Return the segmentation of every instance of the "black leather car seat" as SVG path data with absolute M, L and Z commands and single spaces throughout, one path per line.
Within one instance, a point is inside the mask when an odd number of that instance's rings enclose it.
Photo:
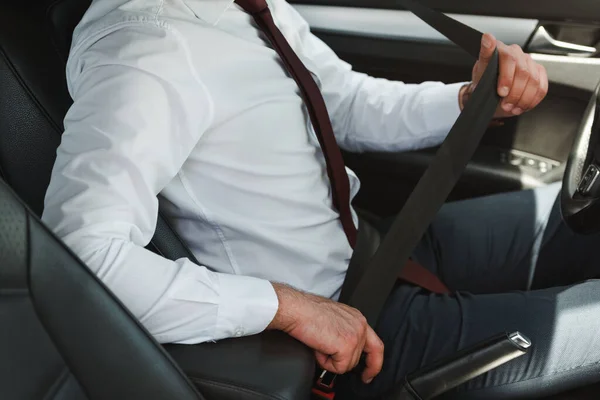
M 0 4 L 0 175 L 38 217 L 43 211 L 43 201 L 63 129 L 62 121 L 72 102 L 66 87 L 65 68 L 73 30 L 89 5 L 90 0 L 3 0 Z M 166 346 L 178 363 L 209 399 L 307 399 L 315 372 L 314 355 L 306 347 L 286 335 L 274 331 L 257 336 L 195 346 Z M 48 361 L 43 350 L 48 346 L 48 340 L 36 333 L 40 340 L 39 346 L 31 342 L 31 350 L 23 348 L 11 354 L 7 361 L 30 366 L 35 365 L 45 383 L 58 379 L 54 376 L 65 367 L 56 352 Z M 166 219 L 159 215 L 158 227 L 148 248 L 170 259 L 185 257 L 195 260 L 193 256 L 169 226 Z M 0 399 L 43 398 L 32 392 L 30 396 L 7 397 L 0 395 Z M 35 335 L 21 327 L 14 335 Z M 0 314 L 0 329 L 11 324 Z M 0 270 L 6 266 L 0 257 Z M 0 358 L 5 359 L 5 353 L 0 353 Z
M 11 192 L 4 183 L 0 182 L 0 372 L 0 398 L 5 400 L 30 399 L 165 399 L 199 400 L 203 398 L 165 351 L 103 286 L 96 277 L 67 250 Z
M 70 312 L 69 307 L 79 306 L 79 299 L 87 294 L 83 288 L 97 292 L 121 317 L 120 321 L 133 330 L 129 316 L 83 267 L 77 264 L 83 272 L 65 271 L 66 276 L 85 279 L 88 285 L 66 289 L 67 282 L 57 282 L 51 271 L 73 262 L 67 252 L 55 241 L 48 239 L 50 244 L 43 246 L 37 241 L 34 248 L 25 240 L 20 248 L 13 242 L 3 242 L 23 235 L 4 219 L 7 212 L 19 214 L 22 207 L 14 202 L 0 201 L 0 399 L 56 399 L 105 398 L 95 394 L 98 376 L 81 377 L 95 371 L 109 374 L 114 367 L 131 365 L 124 358 L 128 353 L 96 358 L 96 353 L 84 345 L 83 335 L 90 326 L 102 331 L 105 326 L 84 312 L 59 321 L 69 323 L 68 327 L 50 325 L 55 320 L 44 319 L 43 313 L 57 313 L 55 305 L 65 301 L 64 314 Z M 89 5 L 90 0 L 3 0 L 0 4 L 0 174 L 38 217 L 43 209 L 43 200 L 63 128 L 62 121 L 72 101 L 67 91 L 64 68 L 70 45 L 72 31 Z M 165 346 L 168 351 L 207 399 L 303 399 L 308 399 L 314 373 L 314 358 L 311 351 L 283 334 L 269 332 L 258 336 L 195 346 Z M 150 248 L 168 258 L 193 257 L 169 226 L 166 218 L 161 216 Z M 142 330 L 134 334 L 161 362 L 175 380 L 183 382 L 182 377 L 174 378 L 176 369 Z M 31 240 L 33 231 L 47 237 L 47 233 L 31 215 L 23 214 L 17 221 L 29 221 L 26 240 Z M 35 285 L 28 287 L 34 281 L 15 270 L 21 262 L 37 262 Z M 144 373 L 146 366 L 141 366 L 136 377 L 144 377 L 149 388 L 153 388 L 154 372 Z M 105 397 L 113 399 L 142 399 L 132 392 L 130 396 Z M 567 395 L 569 399 L 593 399 L 597 395 L 588 396 Z M 105 375 L 102 383 L 112 387 L 111 375 Z M 30 254 L 33 259 L 23 261 L 23 254 Z M 1 189 L 0 200 L 6 196 L 6 191 Z M 40 254 L 48 259 L 38 261 Z M 39 304 L 41 298 L 49 304 Z

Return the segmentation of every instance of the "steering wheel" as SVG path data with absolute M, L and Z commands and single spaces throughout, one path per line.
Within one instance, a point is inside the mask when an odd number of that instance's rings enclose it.
M 566 167 L 561 195 L 561 208 L 563 219 L 570 229 L 577 233 L 584 234 L 592 234 L 600 232 L 600 83 L 593 93 L 578 130 Z

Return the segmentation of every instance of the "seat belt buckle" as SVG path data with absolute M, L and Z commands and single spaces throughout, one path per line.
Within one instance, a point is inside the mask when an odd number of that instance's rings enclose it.
M 328 371 L 324 370 L 323 371 L 317 380 L 312 390 L 312 393 L 315 398 L 321 400 L 333 400 L 335 397 L 335 382 L 337 375 Z

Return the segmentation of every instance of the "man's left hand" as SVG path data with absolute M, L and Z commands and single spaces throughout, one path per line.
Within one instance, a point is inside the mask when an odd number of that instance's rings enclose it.
M 492 34 L 485 34 L 482 39 L 480 56 L 473 69 L 472 78 L 472 83 L 461 90 L 461 104 L 470 96 L 487 67 L 496 47 L 499 51 L 500 69 L 497 92 L 502 99 L 494 118 L 501 118 L 517 116 L 534 108 L 544 99 L 548 91 L 548 78 L 545 68 L 533 60 L 529 54 L 524 53 L 520 46 L 516 45 L 509 46 L 499 41 Z

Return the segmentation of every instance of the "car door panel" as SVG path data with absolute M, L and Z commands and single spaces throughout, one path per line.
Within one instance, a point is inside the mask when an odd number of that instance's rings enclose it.
M 322 33 L 326 32 L 352 36 L 359 36 L 407 41 L 417 41 L 425 43 L 438 43 L 451 45 L 450 41 L 410 12 L 401 10 L 371 9 L 366 9 L 354 7 L 342 7 L 298 4 L 294 7 L 309 23 L 312 29 Z M 476 29 L 488 31 L 494 33 L 498 39 L 506 42 L 515 43 L 525 46 L 540 22 L 536 19 L 496 17 L 455 14 L 447 14 L 451 17 Z
M 418 0 L 424 4 L 432 8 L 448 13 L 525 18 L 541 19 L 555 21 L 572 21 L 593 22 L 597 21 L 600 14 L 600 3 L 596 0 L 572 0 L 568 1 L 558 0 L 505 0 L 501 1 L 493 0 Z M 393 0 L 291 0 L 293 4 L 324 5 L 343 7 L 352 7 L 371 8 L 387 10 L 404 10 L 400 2 Z
M 546 66 L 551 82 L 550 92 L 546 100 L 536 109 L 520 117 L 507 120 L 504 126 L 488 130 L 477 153 L 449 199 L 454 200 L 544 185 L 559 180 L 575 133 L 591 92 L 600 78 L 600 59 L 561 55 L 533 54 L 535 60 Z M 469 56 L 420 20 L 393 2 L 354 0 L 293 0 L 298 11 L 309 23 L 313 32 L 323 40 L 343 59 L 352 64 L 355 70 L 379 77 L 412 83 L 426 81 L 460 82 L 469 80 L 473 63 Z M 450 11 L 452 16 L 482 31 L 490 32 L 506 43 L 515 43 L 525 48 L 542 25 L 554 39 L 575 41 L 584 46 L 595 44 L 600 35 L 594 22 L 589 22 L 589 14 L 577 22 L 565 22 L 564 17 L 539 9 L 537 13 L 524 2 L 518 2 L 520 8 L 513 9 L 505 4 L 502 10 L 490 2 L 455 1 L 451 2 L 423 1 L 443 11 Z M 356 200 L 356 205 L 382 215 L 390 215 L 397 212 L 435 154 L 435 148 L 417 152 L 393 154 L 383 153 L 345 154 L 346 162 L 361 177 L 362 189 Z M 600 6 L 588 4 L 588 9 L 596 11 L 600 17 Z

